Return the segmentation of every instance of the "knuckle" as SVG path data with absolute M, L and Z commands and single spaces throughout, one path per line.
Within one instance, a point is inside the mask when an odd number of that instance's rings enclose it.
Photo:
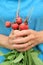
M 32 38 L 35 38 L 35 36 L 36 35 L 32 34 Z
M 26 46 L 28 45 L 24 45 L 24 48 L 28 47 Z

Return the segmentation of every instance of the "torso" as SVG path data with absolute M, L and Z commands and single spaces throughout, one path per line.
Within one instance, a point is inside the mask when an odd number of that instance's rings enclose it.
M 32 18 L 31 21 L 27 21 L 29 22 L 29 27 L 32 29 L 37 30 L 43 30 L 43 24 L 42 24 L 39 23 L 42 23 L 38 21 L 39 17 L 43 17 L 43 2 L 40 1 L 42 0 L 21 0 L 20 11 L 20 15 L 24 20 L 28 14 L 28 13 L 31 9 L 33 7 L 34 8 L 32 14 L 31 13 Z M 12 20 L 16 17 L 16 13 L 18 5 L 18 0 L 0 0 L 0 34 L 9 35 L 11 31 L 11 28 L 8 29 L 6 28 L 4 23 L 8 20 L 12 22 L 14 21 Z M 6 53 L 10 51 L 10 50 L 4 48 L 0 48 L 0 51 L 4 53 Z M 36 24 L 37 21 L 37 26 Z M 40 27 L 40 29 L 38 28 Z M 6 32 L 7 30 L 7 34 Z M 35 21 L 35 19 L 36 19 L 36 20 Z M 43 23 L 43 20 L 42 22 Z M 42 26 L 40 26 L 40 25 L 41 25 Z M 0 58 L 0 60 L 1 60 L 1 59 Z

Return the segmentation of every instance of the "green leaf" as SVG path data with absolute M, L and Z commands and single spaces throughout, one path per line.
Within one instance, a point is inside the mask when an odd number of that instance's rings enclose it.
M 33 65 L 39 65 L 34 62 L 36 61 L 36 59 L 34 60 L 34 58 L 38 56 L 39 53 L 38 51 L 34 51 L 32 48 L 31 50 L 21 53 L 15 50 L 14 50 L 4 55 L 5 58 L 7 59 L 5 61 L 3 64 L 0 64 L 3 65 L 4 64 L 4 65 L 32 65 L 32 62 L 33 62 Z M 23 59 L 23 60 L 22 60 Z M 35 64 L 34 63 L 35 63 Z
M 12 51 L 8 53 L 3 55 L 3 56 L 7 58 L 9 56 L 14 54 L 16 54 Z
M 15 55 L 10 55 L 10 57 L 9 55 L 7 59 L 12 60 L 15 58 Z
M 35 64 L 36 65 L 43 65 L 43 63 L 38 57 L 38 53 L 34 52 L 35 53 L 31 53 L 31 56 Z
M 20 53 L 18 57 L 13 61 L 11 62 L 17 63 L 21 61 L 24 57 L 22 53 Z
M 32 65 L 31 54 L 30 56 L 31 51 L 27 51 L 27 56 L 28 56 L 27 60 L 28 58 L 27 62 L 28 60 L 28 65 Z M 33 51 L 33 50 L 32 49 L 32 51 Z
M 27 53 L 25 51 L 24 54 L 23 64 L 26 65 L 27 61 Z
M 32 65 L 31 55 L 29 53 L 29 65 Z
M 12 63 L 8 61 L 1 63 L 0 65 L 12 65 Z

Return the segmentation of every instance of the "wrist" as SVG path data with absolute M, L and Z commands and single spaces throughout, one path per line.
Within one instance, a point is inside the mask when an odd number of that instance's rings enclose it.
M 38 32 L 38 37 L 39 43 L 43 43 L 43 31 L 39 31 L 41 32 Z
M 0 35 L 1 39 L 0 37 L 0 46 L 3 46 L 8 43 L 8 36 L 2 35 Z

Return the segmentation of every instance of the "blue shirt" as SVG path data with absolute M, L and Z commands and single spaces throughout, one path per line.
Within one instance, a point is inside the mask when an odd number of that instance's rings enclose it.
M 28 22 L 29 26 L 29 28 L 37 31 L 43 30 L 43 0 L 21 0 L 20 5 L 20 13 L 19 13 L 22 18 L 25 19 L 26 17 L 29 13 L 32 8 L 33 8 L 31 15 L 31 16 Z M 0 0 L 0 34 L 3 34 L 8 36 L 10 34 L 11 30 L 11 28 L 7 29 L 5 26 L 5 23 L 7 20 L 13 22 L 15 17 L 16 17 L 16 15 L 18 4 L 18 0 Z M 10 52 L 10 50 L 0 47 L 0 51 L 4 53 Z M 41 44 L 37 46 L 37 49 L 41 51 L 43 54 L 43 44 Z M 1 62 L 0 60 L 1 63 L 3 61 L 3 57 L 0 57 Z M 6 33 L 6 31 L 7 31 L 7 32 Z

